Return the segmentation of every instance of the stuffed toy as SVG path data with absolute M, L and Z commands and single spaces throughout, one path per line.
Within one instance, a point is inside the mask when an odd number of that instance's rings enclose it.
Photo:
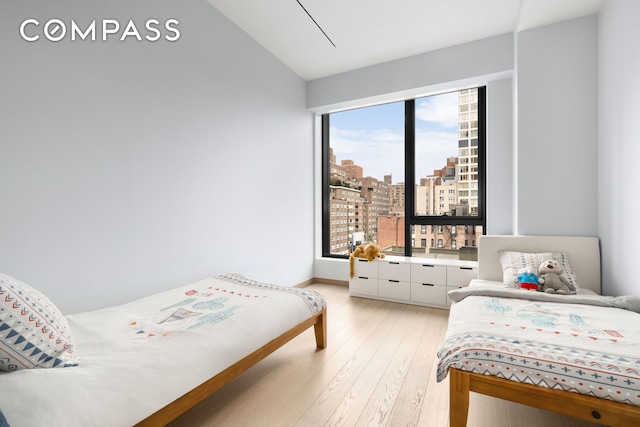
M 515 276 L 513 280 L 521 289 L 525 290 L 538 291 L 538 277 L 535 273 L 535 269 L 532 267 L 525 267 L 520 270 L 520 274 L 516 277 Z
M 553 259 L 549 259 L 543 261 L 540 265 L 538 271 L 539 277 L 538 282 L 541 286 L 539 290 L 546 293 L 567 295 L 568 294 L 575 293 L 576 289 L 563 275 L 563 269 L 557 261 Z
M 367 258 L 369 262 L 378 257 L 385 258 L 385 254 L 381 252 L 381 247 L 374 243 L 370 243 L 366 245 L 360 245 L 351 253 L 350 258 L 350 277 L 353 278 L 354 276 L 354 257 L 363 258 Z

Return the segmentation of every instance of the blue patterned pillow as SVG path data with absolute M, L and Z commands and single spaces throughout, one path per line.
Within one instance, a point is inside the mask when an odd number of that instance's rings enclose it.
M 32 287 L 9 276 L 0 273 L 0 371 L 14 371 L 23 369 L 38 368 L 69 367 L 77 365 L 77 357 L 75 353 L 75 348 L 66 319 L 59 310 L 48 298 Z
M 1 410 L 0 411 L 0 427 L 10 427 L 9 423 L 8 422 L 4 416 Z

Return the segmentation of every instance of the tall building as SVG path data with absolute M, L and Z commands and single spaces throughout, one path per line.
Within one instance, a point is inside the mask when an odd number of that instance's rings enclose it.
M 390 215 L 401 216 L 405 216 L 405 187 L 404 183 L 391 184 L 390 182 L 388 183 L 389 189 L 389 204 L 390 202 L 389 213 Z
M 335 155 L 333 154 L 333 150 L 334 149 L 330 148 L 329 175 L 330 185 L 338 185 L 343 182 L 348 180 L 348 173 L 347 169 L 343 166 L 337 164 Z
M 469 210 L 468 215 L 478 215 L 478 101 L 477 89 L 460 90 L 458 94 L 458 157 L 459 159 L 457 168 L 458 182 L 458 199 L 460 203 L 465 203 Z
M 366 241 L 372 241 L 377 242 L 378 236 L 378 216 L 389 215 L 389 209 L 390 205 L 389 198 L 389 187 L 387 183 L 372 177 L 364 177 L 362 181 L 361 195 L 363 199 L 364 209 L 364 229 Z
M 360 166 L 354 163 L 354 160 L 342 160 L 341 165 L 347 173 L 347 178 L 352 181 L 357 181 L 363 179 L 363 168 Z
M 360 190 L 342 186 L 336 186 L 332 185 L 330 188 L 329 202 L 330 208 L 330 243 L 331 253 L 345 255 L 349 255 L 351 252 L 362 232 L 358 230 L 360 222 L 358 216 L 362 214 L 359 212 L 362 201 L 360 195 Z
M 415 207 L 417 215 L 441 216 L 442 215 L 454 215 L 458 200 L 457 196 L 458 182 L 456 172 L 456 166 L 458 162 L 458 157 L 449 157 L 446 161 L 446 166 L 438 170 L 434 170 L 432 175 L 420 179 L 420 185 L 416 187 L 416 196 Z

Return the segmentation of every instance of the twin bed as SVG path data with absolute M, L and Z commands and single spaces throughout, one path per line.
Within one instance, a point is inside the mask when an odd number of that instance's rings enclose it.
M 326 302 L 320 294 L 309 290 L 267 284 L 227 273 L 119 306 L 63 317 L 46 298 L 25 284 L 7 276 L 0 276 L 0 383 L 0 426 L 93 426 L 158 426 L 167 424 L 302 332 L 313 326 L 318 349 L 326 346 Z M 28 369 L 33 363 L 43 369 Z
M 599 242 L 597 238 L 588 237 L 536 236 L 481 236 L 478 246 L 478 279 L 471 282 L 469 287 L 450 292 L 449 296 L 453 302 L 445 341 L 438 353 L 438 381 L 442 381 L 448 374 L 450 383 L 450 427 L 466 426 L 470 391 L 505 399 L 609 426 L 640 426 L 640 299 L 632 297 L 601 297 Z M 537 262 L 550 256 L 560 260 L 566 275 L 571 276 L 578 290 L 576 295 L 559 295 L 528 291 L 510 287 L 509 275 L 524 264 Z

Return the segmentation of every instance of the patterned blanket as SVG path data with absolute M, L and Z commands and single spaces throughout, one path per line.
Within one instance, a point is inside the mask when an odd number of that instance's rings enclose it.
M 438 381 L 443 381 L 450 367 L 482 374 L 492 375 L 515 381 L 581 393 L 640 406 L 640 314 L 630 310 L 613 307 L 561 302 L 538 301 L 525 298 L 539 293 L 520 291 L 519 297 L 500 298 L 494 294 L 482 295 L 483 291 L 475 290 L 453 304 L 451 308 L 448 331 L 444 343 L 438 353 L 439 362 L 437 376 Z

